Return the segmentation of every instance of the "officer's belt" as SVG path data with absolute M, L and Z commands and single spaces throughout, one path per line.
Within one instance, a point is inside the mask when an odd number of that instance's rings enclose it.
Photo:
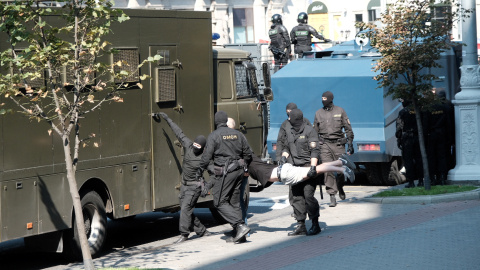
M 227 167 L 227 168 L 226 172 L 229 173 L 237 170 L 244 167 L 245 165 L 245 161 L 242 159 L 238 159 L 240 160 L 235 160 L 230 163 Z M 224 175 L 225 166 L 218 166 L 214 165 L 214 173 L 216 176 L 220 176 Z
M 200 181 L 191 180 L 193 181 L 182 181 L 182 185 L 187 186 L 198 186 L 199 182 Z
M 340 139 L 330 139 L 324 138 L 323 140 L 330 143 L 336 143 L 340 141 Z

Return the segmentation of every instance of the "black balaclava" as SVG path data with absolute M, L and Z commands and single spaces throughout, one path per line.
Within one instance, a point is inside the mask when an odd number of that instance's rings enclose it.
M 215 125 L 217 126 L 221 124 L 226 124 L 228 120 L 228 116 L 226 112 L 222 111 L 219 111 L 215 113 Z
M 438 90 L 436 93 L 436 94 L 438 97 L 438 98 L 442 99 L 446 99 L 446 94 L 445 90 L 441 89 L 442 90 Z
M 406 108 L 411 104 L 411 101 L 409 100 L 403 100 L 402 103 L 403 107 Z
M 205 136 L 201 135 L 199 135 L 194 139 L 193 151 L 195 155 L 198 155 L 202 153 L 204 148 L 206 144 L 206 140 Z M 197 147 L 196 144 L 200 145 L 200 148 Z
M 290 117 L 289 120 L 293 128 L 296 132 L 298 132 L 303 128 L 304 124 L 303 117 L 303 113 L 301 110 L 297 109 L 293 109 L 290 113 Z
M 322 94 L 322 102 L 324 106 L 324 108 L 329 108 L 333 107 L 333 102 L 334 96 L 332 92 L 328 91 L 327 91 Z M 326 97 L 326 100 L 323 100 L 323 97 Z
M 287 103 L 286 109 L 287 111 L 290 110 L 297 109 L 297 105 L 294 103 L 289 103 L 288 105 Z M 287 116 L 289 116 L 289 113 L 287 112 Z

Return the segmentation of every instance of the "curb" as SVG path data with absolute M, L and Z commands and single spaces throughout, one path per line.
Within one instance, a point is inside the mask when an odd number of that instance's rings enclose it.
M 407 196 L 377 197 L 366 197 L 362 199 L 363 201 L 382 204 L 430 204 L 435 203 L 456 201 L 471 200 L 480 200 L 480 188 L 475 190 L 464 192 L 460 192 L 454 193 L 433 195 L 417 196 Z

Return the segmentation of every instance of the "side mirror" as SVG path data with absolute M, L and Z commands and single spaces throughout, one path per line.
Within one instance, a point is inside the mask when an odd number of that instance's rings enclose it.
M 264 93 L 265 100 L 269 101 L 273 101 L 274 97 L 272 89 L 269 87 L 267 87 L 263 89 L 263 93 Z

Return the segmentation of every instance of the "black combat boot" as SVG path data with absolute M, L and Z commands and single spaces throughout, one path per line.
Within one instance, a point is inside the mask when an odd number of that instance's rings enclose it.
M 314 218 L 313 220 L 312 218 L 312 226 L 308 232 L 308 235 L 315 235 L 321 232 L 321 229 L 318 222 L 318 218 Z
M 244 236 L 250 232 L 250 228 L 247 225 L 243 224 L 239 224 L 236 228 L 237 233 L 236 234 L 234 238 L 233 237 L 233 242 L 237 242 Z
M 338 188 L 339 192 L 339 197 L 341 200 L 345 200 L 346 199 L 346 195 L 344 191 L 343 187 L 340 187 Z
M 306 235 L 307 234 L 306 225 L 305 227 L 305 222 L 304 220 L 302 221 L 297 221 L 297 226 L 293 231 L 288 233 L 288 237 L 289 236 Z
M 404 186 L 406 187 L 404 188 L 414 188 L 415 186 L 415 184 L 413 180 L 409 179 L 408 180 L 408 184 Z
M 424 186 L 424 182 L 423 178 L 420 178 L 418 181 L 417 187 Z
M 333 194 L 329 196 L 331 197 L 330 198 L 331 202 L 329 206 L 330 207 L 335 207 L 337 205 L 335 195 Z

